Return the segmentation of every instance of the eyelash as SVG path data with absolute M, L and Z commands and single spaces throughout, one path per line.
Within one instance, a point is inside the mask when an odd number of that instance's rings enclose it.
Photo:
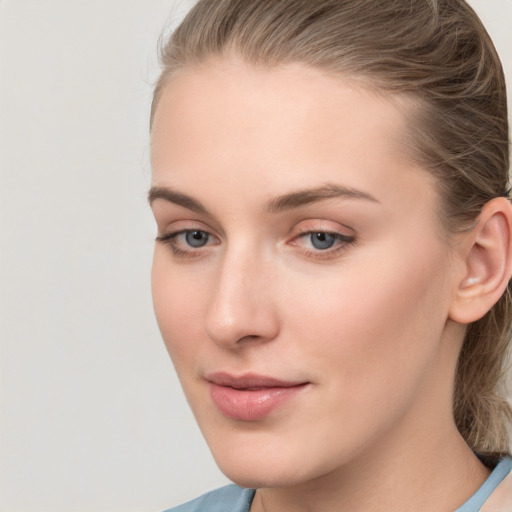
M 210 239 L 215 239 L 215 237 L 206 231 L 199 229 L 184 229 L 178 231 L 157 236 L 156 241 L 162 243 L 167 244 L 170 248 L 174 256 L 178 258 L 194 258 L 202 256 L 205 248 L 211 245 L 219 245 L 208 243 Z M 334 238 L 335 247 L 329 247 L 325 249 L 303 249 L 302 252 L 305 256 L 322 260 L 334 258 L 348 246 L 356 244 L 356 237 L 335 232 L 316 230 L 309 230 L 295 235 L 289 245 L 297 246 L 296 241 L 319 234 L 330 236 Z M 206 244 L 196 248 L 184 249 L 176 243 L 176 238 L 181 235 L 184 235 L 195 232 L 202 233 L 208 237 Z
M 210 238 L 216 238 L 205 230 L 197 229 L 184 229 L 177 231 L 162 235 L 157 236 L 156 241 L 162 243 L 167 244 L 171 249 L 174 256 L 180 258 L 192 258 L 201 256 L 203 252 L 202 248 L 212 245 L 207 243 L 204 247 L 192 248 L 189 250 L 184 249 L 178 246 L 176 242 L 176 238 L 181 235 L 189 233 L 198 232 L 203 233 Z
M 303 249 L 303 254 L 309 257 L 323 260 L 335 258 L 337 256 L 342 252 L 347 249 L 347 246 L 354 245 L 357 239 L 353 236 L 343 234 L 336 232 L 317 230 L 308 230 L 297 235 L 292 239 L 294 241 L 320 234 L 330 236 L 334 238 L 335 246 L 324 249 Z M 297 245 L 296 243 L 292 242 L 291 245 Z

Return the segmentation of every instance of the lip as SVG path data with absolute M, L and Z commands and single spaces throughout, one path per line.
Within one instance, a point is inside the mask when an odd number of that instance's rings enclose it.
M 265 418 L 281 405 L 293 398 L 303 390 L 309 383 L 305 381 L 288 381 L 250 373 L 239 376 L 235 376 L 224 372 L 208 374 L 206 378 L 209 384 L 211 398 L 216 407 L 226 416 L 232 419 L 244 421 L 256 421 Z

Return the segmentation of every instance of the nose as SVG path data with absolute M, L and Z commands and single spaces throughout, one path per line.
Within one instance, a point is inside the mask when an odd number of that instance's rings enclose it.
M 206 333 L 218 346 L 228 349 L 239 348 L 247 342 L 265 342 L 274 339 L 279 331 L 279 320 L 275 302 L 274 289 L 277 281 L 273 278 L 270 266 L 259 262 L 257 258 L 238 253 L 225 258 L 220 269 L 212 299 L 208 309 L 206 321 Z

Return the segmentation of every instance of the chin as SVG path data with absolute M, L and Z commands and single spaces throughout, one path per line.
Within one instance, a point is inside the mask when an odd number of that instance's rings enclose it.
M 226 477 L 236 484 L 241 487 L 255 489 L 261 488 L 292 487 L 301 483 L 308 479 L 305 475 L 301 475 L 289 468 L 283 468 L 275 467 L 274 461 L 268 461 L 262 468 L 252 467 L 247 463 L 242 463 L 235 466 L 228 466 L 219 465 L 219 467 Z
M 300 450 L 291 450 L 283 443 L 282 449 L 278 449 L 273 445 L 264 447 L 260 444 L 257 449 L 250 447 L 244 449 L 239 446 L 233 446 L 228 450 L 211 450 L 218 466 L 225 476 L 239 486 L 246 488 L 263 488 L 292 487 L 316 478 L 330 470 L 321 464 L 308 464 Z

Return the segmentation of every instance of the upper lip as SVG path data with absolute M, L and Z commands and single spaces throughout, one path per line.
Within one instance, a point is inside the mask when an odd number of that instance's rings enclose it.
M 305 384 L 308 382 L 295 380 L 290 381 L 252 373 L 248 373 L 236 376 L 225 372 L 213 372 L 215 373 L 210 373 L 205 376 L 206 380 L 214 384 L 222 386 L 231 387 L 237 389 L 255 389 L 281 387 L 292 387 Z

